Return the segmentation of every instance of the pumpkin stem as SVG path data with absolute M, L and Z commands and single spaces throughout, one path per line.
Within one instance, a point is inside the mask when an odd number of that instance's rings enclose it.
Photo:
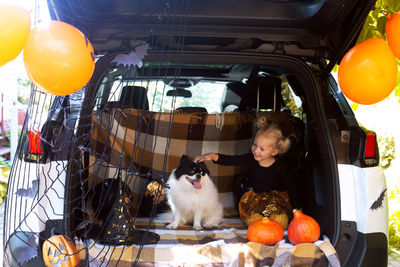
M 302 215 L 302 214 L 301 210 L 294 209 L 293 211 L 294 217 L 298 218 L 298 217 Z
M 262 220 L 263 222 L 267 223 L 271 220 L 267 217 L 263 217 Z

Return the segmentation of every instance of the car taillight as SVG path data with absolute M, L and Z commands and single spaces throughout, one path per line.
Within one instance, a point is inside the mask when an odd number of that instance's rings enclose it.
M 44 152 L 43 151 L 43 147 L 41 139 L 41 133 L 40 131 L 35 129 L 30 129 L 32 130 L 27 130 L 25 134 L 23 134 L 22 141 L 23 147 L 22 145 L 22 150 L 19 155 L 19 157 L 24 159 L 24 161 L 29 162 L 33 162 L 38 163 Z
M 44 153 L 43 152 L 42 146 L 40 138 L 40 131 L 32 130 L 28 130 L 28 149 L 29 153 L 40 154 Z
M 379 152 L 377 142 L 377 138 L 375 132 L 367 130 L 366 133 L 365 141 L 364 154 L 364 166 L 368 167 L 377 166 L 379 165 Z
M 368 158 L 375 157 L 376 153 L 376 134 L 373 132 L 367 132 L 366 140 L 364 157 Z

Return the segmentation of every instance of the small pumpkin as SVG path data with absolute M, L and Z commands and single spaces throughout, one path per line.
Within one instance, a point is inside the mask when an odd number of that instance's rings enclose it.
M 304 214 L 299 210 L 294 209 L 294 217 L 290 223 L 288 229 L 288 237 L 290 242 L 294 245 L 301 243 L 312 243 L 318 240 L 320 236 L 320 227 L 318 223 L 315 219 L 310 216 Z
M 281 214 L 274 213 L 269 216 L 269 218 L 274 220 L 280 224 L 284 230 L 287 229 L 288 225 L 288 223 L 289 219 L 287 214 L 285 213 L 279 213 Z
M 261 243 L 267 245 L 273 245 L 282 240 L 284 235 L 284 231 L 281 225 L 275 221 L 266 217 L 262 217 L 264 218 L 258 220 L 254 222 L 248 227 L 247 236 L 250 242 L 254 242 Z
M 55 267 L 53 266 L 62 267 L 74 267 L 79 265 L 79 257 L 78 252 L 74 244 L 68 236 L 64 235 L 55 235 L 47 239 L 43 244 L 42 249 L 42 253 L 44 262 L 47 267 Z

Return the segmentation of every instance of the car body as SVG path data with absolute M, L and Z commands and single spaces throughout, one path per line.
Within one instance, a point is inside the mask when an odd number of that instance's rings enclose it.
M 69 96 L 50 96 L 33 89 L 33 99 L 43 97 L 50 102 L 47 117 L 36 130 L 40 135 L 42 151 L 32 150 L 28 132 L 35 124 L 34 116 L 44 104 L 32 101 L 30 117 L 26 122 L 13 168 L 7 201 L 4 245 L 9 254 L 5 259 L 12 262 L 16 231 L 43 234 L 51 223 L 60 223 L 54 228 L 75 229 L 84 221 L 84 215 L 76 213 L 75 207 L 81 207 L 87 185 L 80 179 L 85 172 L 91 172 L 85 166 L 107 162 L 112 157 L 119 158 L 120 154 L 100 154 L 108 149 L 104 140 L 101 147 L 88 138 L 88 133 L 93 133 L 93 123 L 105 110 L 127 107 L 151 112 L 172 114 L 181 107 L 182 112 L 214 114 L 216 122 L 226 111 L 260 113 L 276 112 L 290 117 L 295 126 L 294 157 L 289 159 L 296 173 L 303 211 L 315 218 L 334 247 L 342 266 L 387 266 L 388 241 L 388 213 L 385 178 L 379 163 L 379 153 L 375 133 L 360 126 L 347 101 L 330 72 L 355 42 L 369 11 L 373 8 L 375 1 L 351 0 L 287 1 L 172 1 L 76 1 L 48 0 L 51 18 L 70 23 L 82 31 L 92 43 L 97 57 L 95 71 L 85 89 Z M 20 188 L 34 188 L 34 180 L 39 180 L 38 197 L 21 201 L 15 195 Z M 135 171 L 138 176 L 150 173 L 151 168 L 142 170 L 142 162 L 138 166 L 124 165 L 127 173 Z M 152 179 L 164 181 L 166 166 L 151 171 Z M 135 127 L 144 127 L 147 114 L 139 112 L 136 116 L 143 119 Z M 99 158 L 95 163 L 82 155 L 86 153 Z M 22 183 L 20 177 L 31 177 Z M 124 93 L 124 85 L 132 93 Z M 218 149 L 214 143 L 208 150 Z M 131 52 L 136 58 L 127 58 Z M 143 92 L 148 100 L 143 102 Z M 140 87 L 142 91 L 133 92 Z M 17 209 L 25 211 L 18 214 Z

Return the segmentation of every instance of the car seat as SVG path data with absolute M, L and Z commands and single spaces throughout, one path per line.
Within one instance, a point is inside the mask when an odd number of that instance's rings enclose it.
M 149 104 L 147 96 L 147 91 L 145 87 L 137 86 L 124 86 L 122 89 L 120 99 L 118 103 L 118 107 L 121 108 L 131 108 L 138 109 L 149 110 Z

